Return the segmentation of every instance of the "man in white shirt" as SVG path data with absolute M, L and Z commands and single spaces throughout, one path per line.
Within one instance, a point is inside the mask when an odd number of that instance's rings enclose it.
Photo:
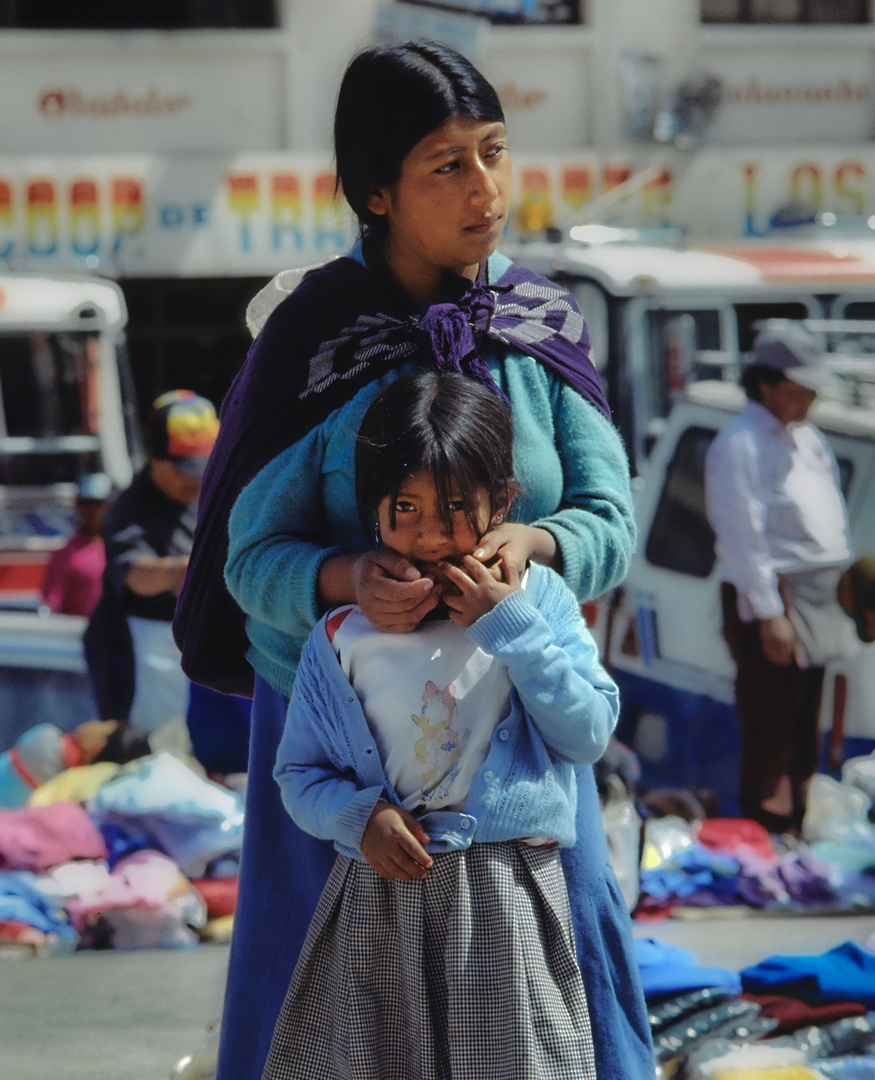
M 799 832 L 804 814 L 806 789 L 818 759 L 817 723 L 825 663 L 834 655 L 845 635 L 845 618 L 835 598 L 838 579 L 850 556 L 847 519 L 836 462 L 825 438 L 806 418 L 818 392 L 838 384 L 825 364 L 812 334 L 793 324 L 757 335 L 752 361 L 741 375 L 749 400 L 744 411 L 719 432 L 706 459 L 706 495 L 708 518 L 715 532 L 723 580 L 724 635 L 737 665 L 735 692 L 741 739 L 739 800 L 742 812 L 775 832 Z

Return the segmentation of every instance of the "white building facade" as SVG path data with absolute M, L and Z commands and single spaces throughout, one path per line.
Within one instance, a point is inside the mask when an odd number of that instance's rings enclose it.
M 209 315 L 187 328 L 155 300 L 148 282 L 260 279 L 284 267 L 315 263 L 345 250 L 355 230 L 334 196 L 330 135 L 335 94 L 344 66 L 356 49 L 383 37 L 439 36 L 467 53 L 496 85 L 506 110 L 515 162 L 515 210 L 509 229 L 517 235 L 580 220 L 683 227 L 693 236 L 730 239 L 767 233 L 773 218 L 824 209 L 842 215 L 875 216 L 875 0 L 455 0 L 444 5 L 380 0 L 152 0 L 138 21 L 135 4 L 90 3 L 89 26 L 57 0 L 58 17 L 27 24 L 22 0 L 0 0 L 0 257 L 13 269 L 88 270 L 140 284 L 132 312 L 133 336 L 148 325 L 154 364 L 174 365 L 174 340 L 192 343 L 212 326 Z M 137 296 L 145 311 L 137 322 Z

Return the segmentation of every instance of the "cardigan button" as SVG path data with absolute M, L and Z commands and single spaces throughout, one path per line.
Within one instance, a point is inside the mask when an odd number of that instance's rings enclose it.
M 507 729 L 503 729 L 499 731 L 499 739 L 502 741 L 506 741 L 509 737 L 509 733 Z
M 470 822 L 467 818 L 463 818 L 460 822 L 460 828 L 463 830 L 468 830 L 470 827 Z
M 484 775 L 484 779 L 488 782 L 494 781 L 495 777 L 493 771 L 487 771 Z

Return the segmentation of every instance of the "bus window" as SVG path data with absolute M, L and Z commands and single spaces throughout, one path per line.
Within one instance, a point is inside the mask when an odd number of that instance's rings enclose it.
M 814 314 L 805 303 L 801 302 L 768 302 L 738 303 L 734 305 L 738 329 L 738 347 L 742 354 L 750 352 L 757 332 L 756 324 L 769 319 L 793 319 L 800 320 L 808 318 Z
M 648 362 L 647 369 L 653 417 L 666 417 L 676 395 L 688 381 L 699 377 L 696 371 L 698 352 L 715 353 L 721 350 L 720 312 L 715 309 L 654 309 L 647 312 L 646 328 Z
M 0 483 L 14 485 L 40 485 L 75 481 L 82 473 L 100 470 L 98 427 L 99 388 L 97 363 L 99 342 L 96 335 L 84 333 L 45 334 L 36 333 L 28 335 L 3 335 L 0 341 Z
M 715 562 L 715 537 L 706 516 L 704 474 L 706 452 L 717 433 L 714 429 L 690 426 L 681 436 L 668 466 L 659 501 L 647 540 L 645 552 L 649 563 L 669 570 L 701 578 L 709 577 Z

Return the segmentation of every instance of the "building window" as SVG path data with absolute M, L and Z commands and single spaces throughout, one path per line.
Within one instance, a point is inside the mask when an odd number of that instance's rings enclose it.
M 199 29 L 204 28 L 273 28 L 278 26 L 277 5 L 275 0 L 124 0 L 90 0 L 85 4 L 76 4 L 66 0 L 0 0 L 0 27 L 24 29 L 59 30 Z
M 740 24 L 857 24 L 869 22 L 869 0 L 701 0 L 701 14 L 703 23 Z
M 584 21 L 583 14 L 584 0 L 400 0 L 405 3 L 457 13 L 471 14 L 487 18 L 495 25 L 559 25 L 578 24 Z

